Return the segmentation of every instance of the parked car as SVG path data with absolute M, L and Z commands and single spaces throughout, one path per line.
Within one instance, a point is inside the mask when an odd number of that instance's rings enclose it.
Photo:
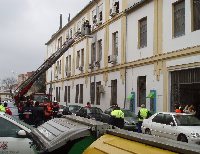
M 59 110 L 57 114 L 58 117 L 61 117 L 63 115 L 63 111 L 66 106 L 67 105 L 59 105 Z
M 12 116 L 8 115 L 4 113 L 0 113 L 0 126 L 1 124 L 0 131 L 0 153 L 11 153 L 30 154 L 34 154 L 36 150 L 35 147 L 39 147 L 40 145 L 33 144 L 33 141 L 31 137 L 31 133 L 34 128 L 24 123 L 18 119 Z
M 129 130 L 133 130 L 133 131 L 137 130 L 137 124 L 138 120 L 137 115 L 133 112 L 127 109 L 121 109 L 124 113 L 124 129 Z M 108 110 L 107 108 L 102 115 L 102 122 L 109 123 L 109 120 L 111 116 L 111 112 L 113 111 L 114 107 L 113 105 L 112 108 L 111 106 Z
M 82 107 L 78 105 L 68 105 L 64 107 L 63 110 L 62 114 L 65 115 L 69 115 L 74 114 Z
M 102 117 L 102 114 L 103 112 L 100 108 L 96 107 L 81 107 L 76 113 L 77 116 L 86 117 L 84 118 L 94 119 L 98 121 L 101 121 Z
M 182 113 L 158 112 L 160 113 L 156 113 L 149 118 L 144 120 L 142 126 L 142 132 L 146 134 L 159 136 L 175 140 L 185 142 L 199 144 L 200 146 L 200 120 L 195 117 L 194 115 Z

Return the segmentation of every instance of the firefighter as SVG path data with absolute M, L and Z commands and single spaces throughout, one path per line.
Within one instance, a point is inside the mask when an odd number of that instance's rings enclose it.
M 52 106 L 53 110 L 52 108 L 53 114 L 53 118 L 57 117 L 57 116 L 59 109 L 59 105 L 56 100 L 55 102 L 54 100 L 53 104 L 53 108 Z
M 150 112 L 149 112 L 147 108 L 146 110 L 144 103 L 143 105 L 142 103 L 141 108 L 138 113 L 138 119 L 139 117 L 138 124 L 138 133 L 142 133 L 141 127 L 144 119 L 146 119 L 150 116 Z
M 50 103 L 46 103 L 48 104 L 44 106 L 45 122 L 46 121 L 47 121 L 51 119 L 52 113 L 52 107 Z
M 118 108 L 117 104 L 114 108 L 114 109 L 111 113 L 111 117 L 110 121 L 111 125 L 115 126 L 119 128 L 123 128 L 124 126 L 124 115 L 123 110 L 122 112 L 119 106 Z
M 7 103 L 5 102 L 4 101 L 5 113 L 11 115 L 12 115 L 12 113 L 10 109 L 10 108 L 7 107 Z
M 23 118 L 24 122 L 30 125 L 33 125 L 33 109 L 30 102 L 28 101 L 27 100 L 26 105 L 24 108 L 23 113 Z

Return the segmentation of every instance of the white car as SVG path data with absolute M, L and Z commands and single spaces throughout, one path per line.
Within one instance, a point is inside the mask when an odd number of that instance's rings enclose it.
M 31 138 L 31 135 L 32 127 L 22 122 L 18 119 L 4 113 L 0 112 L 0 153 L 11 153 L 28 154 L 32 154 L 36 153 L 36 150 L 33 142 Z
M 194 115 L 182 113 L 161 112 L 160 112 L 158 113 L 156 113 L 149 118 L 144 120 L 142 126 L 142 132 L 146 134 L 158 136 L 167 138 L 179 141 L 191 143 L 200 145 L 200 120 L 195 117 Z

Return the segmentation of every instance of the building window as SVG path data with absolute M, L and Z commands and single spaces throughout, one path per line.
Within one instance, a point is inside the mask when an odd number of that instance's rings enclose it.
M 59 61 L 57 61 L 56 70 L 56 74 L 59 74 Z
M 113 46 L 113 54 L 117 56 L 118 54 L 118 31 L 112 34 Z
M 84 49 L 81 49 L 81 66 L 84 66 Z
M 64 101 L 67 105 L 67 86 L 65 86 L 64 99 Z
M 76 64 L 76 68 L 79 68 L 80 55 L 80 50 L 78 51 L 77 52 Z
M 83 104 L 83 84 L 80 84 L 80 94 L 79 103 L 82 104 Z
M 79 91 L 79 85 L 76 85 L 76 92 L 75 99 L 75 103 L 78 103 Z
M 69 33 L 70 36 L 68 37 L 72 38 L 73 36 L 73 31 L 74 30 L 70 29 L 70 35 Z
M 103 19 L 103 4 L 102 4 L 98 6 L 99 18 L 99 22 L 101 23 Z
M 92 18 L 93 24 L 96 24 L 97 23 L 97 19 L 96 10 L 93 10 L 92 13 Z
M 139 42 L 138 40 L 139 44 L 139 48 L 142 48 L 147 47 L 147 17 L 145 17 L 139 20 L 139 40 L 138 38 Z
M 94 63 L 96 60 L 96 43 L 92 43 L 91 48 L 91 63 Z
M 68 66 L 69 67 L 68 65 L 69 63 L 68 57 L 66 57 L 66 63 L 65 67 L 66 77 L 69 70 Z
M 68 86 L 68 94 L 67 99 L 68 97 L 68 103 L 70 103 L 70 86 Z
M 60 102 L 60 97 L 61 91 L 61 87 L 59 87 L 58 96 L 58 102 Z
M 96 85 L 96 105 L 100 105 L 100 98 L 101 94 L 99 90 L 100 85 L 101 87 L 101 82 L 97 82 Z
M 62 38 L 61 36 L 58 40 L 58 48 L 59 50 L 62 46 Z
M 68 68 L 70 73 L 71 71 L 71 55 L 69 55 L 69 67 Z
M 59 70 L 59 74 L 61 74 L 61 67 L 62 69 L 61 63 L 61 59 L 60 61 Z
M 146 106 L 146 76 L 139 76 L 137 82 L 137 91 L 138 95 L 137 95 L 138 100 L 137 103 L 138 101 L 138 106 L 142 106 L 140 105 L 145 104 Z
M 56 101 L 58 101 L 58 87 L 56 87 Z
M 90 92 L 91 104 L 94 104 L 95 100 L 95 83 L 93 81 L 90 86 Z
M 80 20 L 77 24 L 77 32 L 81 32 L 81 22 Z
M 111 98 L 110 102 L 111 106 L 114 105 L 118 104 L 117 103 L 117 80 L 111 80 Z
M 193 0 L 193 31 L 195 31 L 200 29 L 200 0 Z
M 173 4 L 174 12 L 174 37 L 178 37 L 184 35 L 185 33 L 185 2 L 186 1 L 183 0 L 179 1 Z
M 98 48 L 97 57 L 98 61 L 101 61 L 102 59 L 102 40 L 99 40 L 98 43 Z

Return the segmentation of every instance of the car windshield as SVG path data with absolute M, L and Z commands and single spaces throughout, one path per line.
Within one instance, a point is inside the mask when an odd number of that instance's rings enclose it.
M 25 123 L 17 118 L 14 117 L 6 114 L 4 115 L 6 116 L 20 124 L 26 127 L 31 130 L 35 128 L 33 127 L 32 126 Z
M 174 116 L 178 126 L 200 126 L 200 120 L 193 115 L 176 115 Z
M 135 113 L 130 111 L 131 110 L 122 110 L 124 113 L 124 117 L 132 117 L 137 118 L 136 114 Z
M 103 112 L 101 109 L 95 108 L 88 108 L 88 113 L 91 114 L 99 114 Z
M 69 111 L 71 111 L 71 112 L 79 110 L 81 108 L 78 106 L 69 106 L 68 109 L 69 107 Z

